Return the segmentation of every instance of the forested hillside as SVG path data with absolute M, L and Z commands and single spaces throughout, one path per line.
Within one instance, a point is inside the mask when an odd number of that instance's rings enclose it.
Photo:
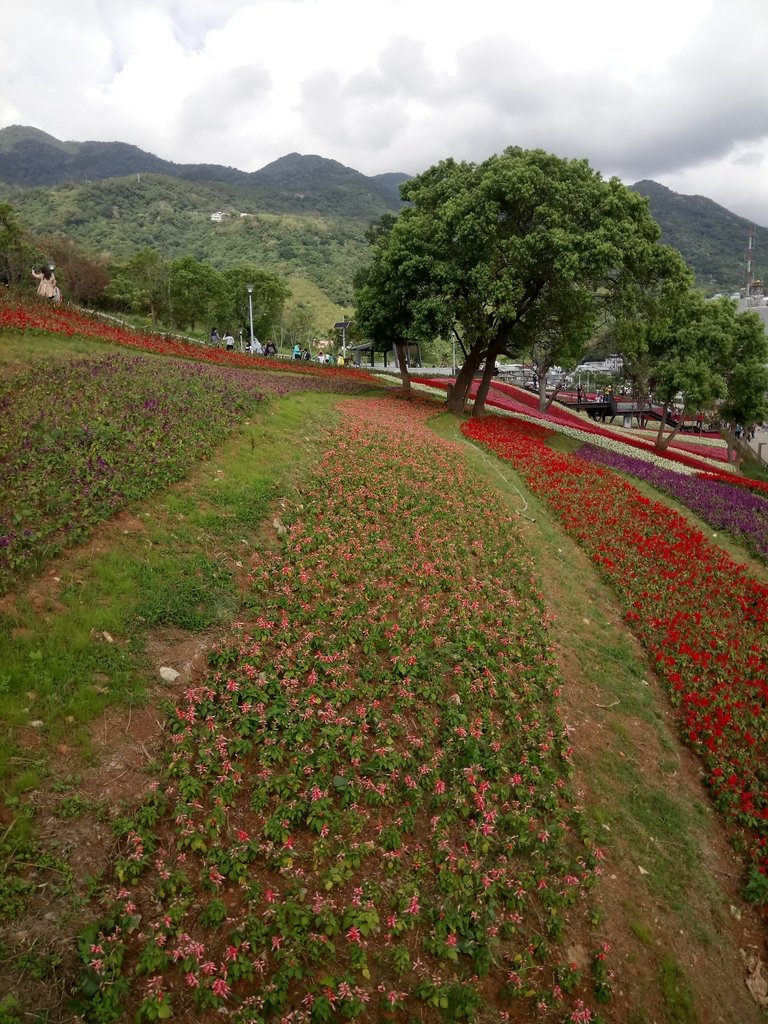
M 369 176 L 318 155 L 287 154 L 253 173 L 214 164 L 176 164 L 120 142 L 63 142 L 37 129 L 14 126 L 0 129 L 0 200 L 12 203 L 22 222 L 38 236 L 65 235 L 92 253 L 125 260 L 146 246 L 157 250 L 166 260 L 190 255 L 222 269 L 246 260 L 290 278 L 308 280 L 336 304 L 345 304 L 351 295 L 354 275 L 370 258 L 364 232 L 383 215 L 400 210 L 399 185 L 409 177 L 401 172 Z M 648 198 L 652 215 L 661 227 L 663 240 L 678 249 L 695 273 L 697 284 L 709 292 L 737 290 L 745 284 L 745 259 L 749 222 L 705 197 L 680 195 L 653 181 L 641 181 L 629 187 Z M 768 277 L 768 229 L 756 226 L 754 276 Z
M 125 260 L 146 246 L 158 250 L 166 260 L 189 255 L 221 268 L 249 261 L 285 275 L 306 277 L 338 302 L 349 298 L 352 277 L 369 255 L 364 233 L 370 221 L 367 217 L 325 216 L 318 214 L 272 213 L 264 210 L 247 188 L 209 183 L 192 183 L 157 175 L 144 175 L 91 183 L 30 190 L 9 197 L 23 222 L 39 235 L 65 234 L 93 253 L 102 253 Z M 221 214 L 221 220 L 212 220 L 213 214 Z
M 711 291 L 720 290 L 726 291 L 737 290 L 745 285 L 745 258 L 750 222 L 703 196 L 679 194 L 653 181 L 643 180 L 631 186 L 633 190 L 647 197 L 653 217 L 661 227 L 663 241 L 679 250 L 688 264 L 695 272 L 698 285 Z M 768 274 L 768 228 L 755 227 L 754 275 L 765 279 Z
M 232 167 L 212 164 L 180 164 L 161 159 L 134 146 L 119 142 L 62 142 L 37 129 L 19 126 L 0 129 L 0 182 L 24 189 L 73 183 L 85 183 L 140 174 L 157 174 L 188 181 L 238 186 L 249 191 L 262 209 L 272 212 L 313 212 L 346 216 L 377 217 L 382 204 L 393 211 L 400 208 L 398 185 L 409 177 L 402 173 L 386 173 L 369 177 L 336 161 L 317 156 L 291 153 L 254 172 L 245 172 Z
M 367 228 L 384 214 L 400 209 L 398 185 L 408 176 L 397 173 L 368 177 L 331 159 L 292 153 L 251 174 L 216 165 L 176 165 L 121 143 L 64 143 L 34 129 L 15 127 L 0 130 L 0 199 L 10 202 L 27 228 L 39 237 L 66 236 L 90 252 L 123 261 L 148 246 L 168 260 L 190 255 L 221 269 L 244 262 L 255 263 L 286 278 L 307 281 L 339 306 L 349 302 L 354 275 L 368 260 Z

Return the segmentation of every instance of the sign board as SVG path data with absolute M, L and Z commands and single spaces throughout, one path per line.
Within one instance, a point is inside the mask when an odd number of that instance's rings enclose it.
M 340 330 L 346 330 L 350 326 L 351 322 L 349 321 L 342 321 L 334 324 L 334 328 Z

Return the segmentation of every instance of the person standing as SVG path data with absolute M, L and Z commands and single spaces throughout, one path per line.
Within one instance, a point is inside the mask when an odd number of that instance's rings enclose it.
M 293 347 L 293 360 L 302 360 L 302 351 L 300 346 L 297 342 Z
M 231 352 L 234 351 L 235 341 L 234 337 L 228 329 L 224 336 L 224 343 L 225 341 L 226 350 Z
M 216 325 L 211 329 L 210 338 L 210 344 L 214 347 L 218 347 L 220 339 Z
M 37 294 L 43 298 L 50 299 L 54 299 L 57 291 L 57 284 L 54 272 L 54 264 L 42 266 L 39 273 L 32 267 L 32 276 L 38 281 Z

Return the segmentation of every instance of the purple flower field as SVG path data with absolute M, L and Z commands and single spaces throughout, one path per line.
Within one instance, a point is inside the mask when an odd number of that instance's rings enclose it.
M 263 393 L 258 376 L 238 370 L 110 352 L 105 356 L 42 365 L 0 386 L 0 592 L 6 591 L 25 571 L 36 568 L 67 545 L 83 540 L 94 526 L 125 505 L 184 477 L 195 462 L 209 455 L 242 419 L 254 411 Z
M 764 561 L 768 561 L 768 502 L 765 497 L 737 486 L 731 486 L 724 482 L 702 479 L 657 466 L 638 458 L 620 454 L 586 444 L 577 450 L 576 455 L 588 462 L 605 466 L 644 481 L 678 501 L 697 515 L 715 530 L 723 530 L 744 544 L 750 552 Z

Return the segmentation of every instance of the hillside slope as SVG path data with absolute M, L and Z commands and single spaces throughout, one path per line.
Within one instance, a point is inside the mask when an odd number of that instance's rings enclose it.
M 0 129 L 0 200 L 11 202 L 28 228 L 36 234 L 64 233 L 89 250 L 129 256 L 142 246 L 152 246 L 168 258 L 191 254 L 222 267 L 248 258 L 285 274 L 305 276 L 338 301 L 351 292 L 353 274 L 369 257 L 364 229 L 384 214 L 401 209 L 399 187 L 410 176 L 397 172 L 367 176 L 334 160 L 315 155 L 287 154 L 253 173 L 215 164 L 177 164 L 121 142 L 63 142 L 40 130 L 18 125 Z M 656 182 L 644 179 L 629 187 L 648 198 L 651 213 L 661 227 L 663 240 L 678 249 L 695 273 L 697 284 L 709 291 L 732 291 L 744 285 L 748 221 L 705 197 L 678 194 Z M 755 276 L 768 277 L 768 228 L 756 227 Z M 221 221 L 211 222 L 213 213 L 222 213 Z
M 159 158 L 134 146 L 119 142 L 63 142 L 37 129 L 18 126 L 0 129 L 0 181 L 23 190 L 44 186 L 56 186 L 73 183 L 82 184 L 141 174 L 155 174 L 190 182 L 234 186 L 246 191 L 261 209 L 272 212 L 309 212 L 375 219 L 383 212 L 401 208 L 398 185 L 409 177 L 401 172 L 369 177 L 336 161 L 319 156 L 290 153 L 253 173 L 215 164 L 179 164 Z
M 642 180 L 629 187 L 648 198 L 651 213 L 661 228 L 663 241 L 679 250 L 688 264 L 695 272 L 698 284 L 702 287 L 727 291 L 736 290 L 745 285 L 745 258 L 750 222 L 703 196 L 679 194 L 654 181 Z M 768 229 L 756 226 L 755 275 L 765 277 L 768 266 Z

